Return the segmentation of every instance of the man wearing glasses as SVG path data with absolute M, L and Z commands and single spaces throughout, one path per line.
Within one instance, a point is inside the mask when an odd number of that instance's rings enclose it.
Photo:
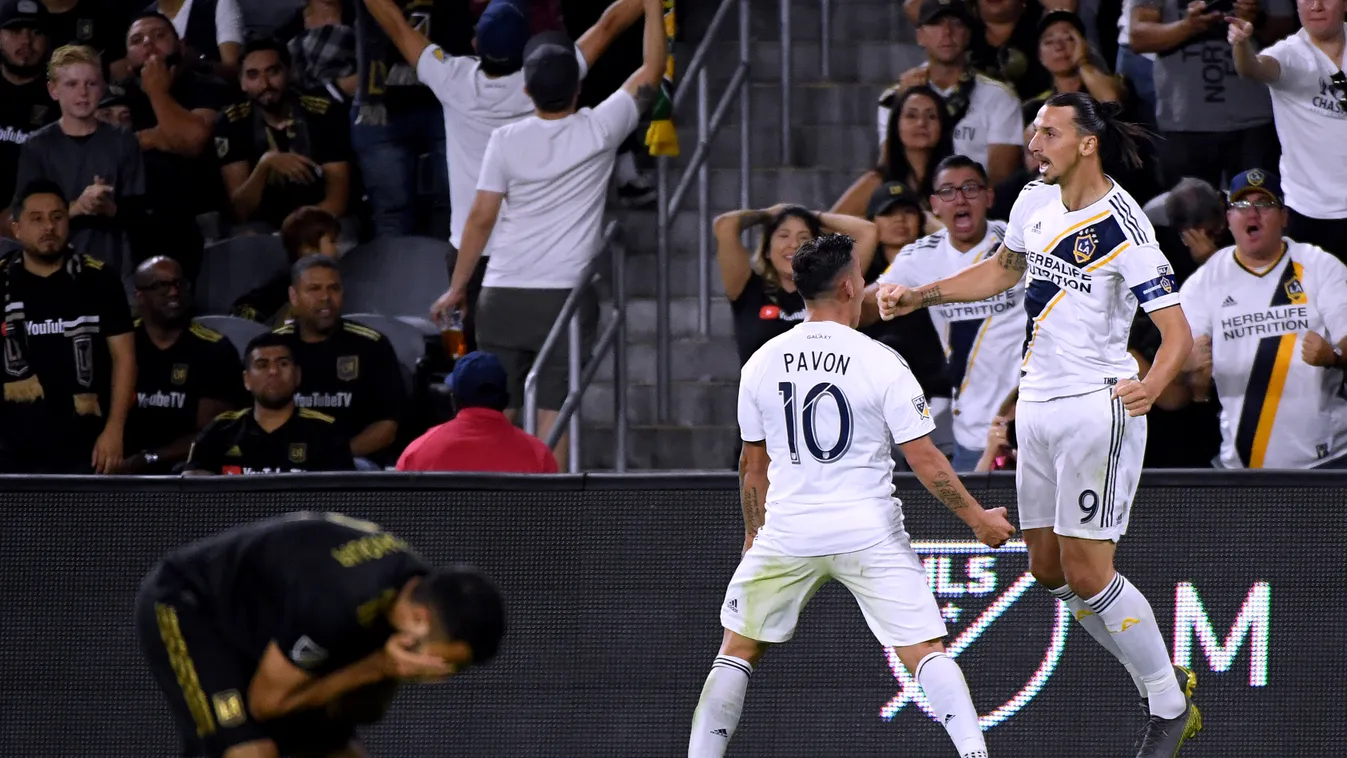
M 137 365 L 136 401 L 127 424 L 125 443 L 126 456 L 119 471 L 128 474 L 169 474 L 175 465 L 184 461 L 197 434 L 219 414 L 244 406 L 247 399 L 241 381 L 242 367 L 236 347 L 223 335 L 191 321 L 191 293 L 178 262 L 161 256 L 143 262 L 134 273 L 135 296 L 140 317 L 134 329 Z
M 953 398 L 955 451 L 952 464 L 956 472 L 972 472 L 983 453 L 993 419 L 1000 415 L 1017 387 L 1025 329 L 1021 309 L 1025 286 L 1022 281 L 1007 290 L 980 302 L 944 304 L 930 309 L 931 318 L 947 355 Z M 953 155 L 937 165 L 931 206 L 946 228 L 906 246 L 867 292 L 863 305 L 862 326 L 880 318 L 875 295 L 880 285 L 895 284 L 916 288 L 947 277 L 996 253 L 1005 235 L 1005 223 L 986 219 L 994 198 L 984 167 L 964 155 Z
M 1344 388 L 1344 347 L 1347 343 L 1347 266 L 1320 248 L 1282 236 L 1288 216 L 1277 175 L 1256 168 L 1237 175 L 1231 185 L 1228 222 L 1236 244 L 1218 251 L 1183 284 L 1179 297 L 1195 338 L 1193 354 L 1186 369 L 1194 401 L 1209 399 L 1212 383 L 1220 397 L 1222 442 L 1218 464 L 1225 468 L 1263 468 L 1284 469 L 1339 468 L 1347 465 L 1347 392 Z
M 1298 0 L 1297 9 L 1302 29 L 1259 53 L 1251 39 L 1255 34 L 1255 25 L 1237 18 L 1229 18 L 1228 36 L 1236 71 L 1242 77 L 1266 84 L 1270 91 L 1275 125 L 1283 151 L 1279 169 L 1286 182 L 1286 208 L 1292 237 L 1323 248 L 1341 259 L 1347 259 L 1347 193 L 1326 188 L 1340 187 L 1343 166 L 1347 166 L 1347 142 L 1341 138 L 1347 130 L 1347 73 L 1347 24 L 1344 20 L 1344 0 Z

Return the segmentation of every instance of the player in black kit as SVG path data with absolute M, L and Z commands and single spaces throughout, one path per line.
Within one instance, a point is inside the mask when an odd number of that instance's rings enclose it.
M 399 682 L 437 680 L 494 658 L 505 629 L 501 595 L 489 579 L 470 567 L 429 568 L 404 541 L 370 523 L 339 515 L 304 512 L 247 524 L 171 552 L 141 583 L 135 610 L 139 642 L 183 737 L 184 755 L 217 758 L 357 758 L 364 755 L 355 737 L 355 725 L 377 720 Z M 380 701 L 373 716 L 352 715 L 371 695 Z

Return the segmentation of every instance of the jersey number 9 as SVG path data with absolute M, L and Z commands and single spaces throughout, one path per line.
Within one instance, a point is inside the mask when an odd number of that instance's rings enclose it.
M 812 457 L 820 463 L 832 463 L 842 457 L 850 447 L 852 441 L 853 427 L 850 407 L 843 391 L 834 384 L 827 382 L 817 384 L 806 393 L 798 430 L 797 424 L 795 384 L 791 382 L 782 382 L 777 385 L 783 401 L 789 453 L 792 464 L 801 464 L 797 438 L 802 434 L 805 445 Z M 816 428 L 817 402 L 826 394 L 831 396 L 836 405 L 839 427 L 835 443 L 829 449 L 824 449 L 818 440 Z

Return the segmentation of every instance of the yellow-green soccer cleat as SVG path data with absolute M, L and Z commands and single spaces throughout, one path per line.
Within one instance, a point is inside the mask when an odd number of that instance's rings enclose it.
M 1203 729 L 1202 715 L 1191 699 L 1197 684 L 1196 675 L 1186 667 L 1175 666 L 1175 672 L 1180 688 L 1185 693 L 1186 709 L 1179 717 L 1172 719 L 1165 719 L 1153 716 L 1145 727 L 1140 748 L 1135 758 L 1176 758 L 1185 741 L 1193 737 Z

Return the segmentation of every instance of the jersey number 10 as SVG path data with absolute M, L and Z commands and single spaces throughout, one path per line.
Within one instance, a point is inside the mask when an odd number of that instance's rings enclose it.
M 797 438 L 802 436 L 806 447 L 812 457 L 820 463 L 832 463 L 842 457 L 851 446 L 853 430 L 852 414 L 847 400 L 842 390 L 834 384 L 827 382 L 816 384 L 805 395 L 802 412 L 797 423 L 795 383 L 782 382 L 777 385 L 783 400 L 788 446 L 792 464 L 801 464 Z M 816 428 L 817 403 L 825 394 L 830 396 L 836 404 L 839 428 L 835 443 L 829 449 L 824 449 L 817 439 Z

